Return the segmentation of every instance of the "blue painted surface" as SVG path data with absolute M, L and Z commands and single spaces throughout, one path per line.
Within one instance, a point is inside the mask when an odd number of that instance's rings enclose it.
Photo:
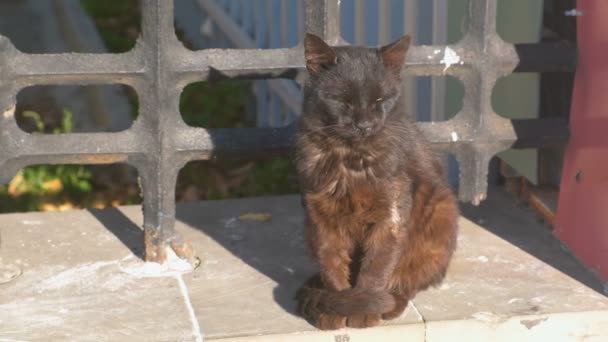
M 298 25 L 299 19 L 298 9 L 302 7 L 298 5 L 299 0 L 216 0 L 251 37 L 259 48 L 271 48 L 292 47 L 298 44 L 301 39 Z M 254 81 L 254 90 L 257 96 L 256 120 L 259 127 L 278 126 L 284 125 L 295 118 L 295 114 L 291 112 L 285 117 L 282 112 L 280 99 L 270 92 L 265 81 Z M 432 21 L 433 1 L 425 0 L 418 0 L 418 7 L 415 44 L 432 44 Z M 364 0 L 363 5 L 365 16 L 364 44 L 370 46 L 376 46 L 380 43 L 378 39 L 379 23 L 379 8 L 377 0 Z M 416 82 L 417 92 L 417 102 L 416 117 L 421 121 L 430 121 L 432 95 L 430 77 L 418 77 Z M 388 30 L 391 42 L 404 34 L 405 0 L 389 0 L 390 9 L 387 18 L 390 22 Z M 355 32 L 355 0 L 341 0 L 341 32 L 344 39 L 349 42 L 354 42 Z M 282 1 L 286 7 L 287 17 L 287 43 L 282 45 L 281 38 L 280 6 Z M 199 43 L 200 48 L 226 47 L 226 40 L 221 37 L 215 37 L 210 41 L 204 41 Z M 449 166 L 449 180 L 454 184 L 458 183 L 458 168 L 455 159 L 450 157 Z M 176 8 L 181 6 L 192 7 L 183 5 L 193 0 L 176 0 Z M 271 19 L 266 15 L 271 12 Z M 215 34 L 220 34 L 216 27 Z

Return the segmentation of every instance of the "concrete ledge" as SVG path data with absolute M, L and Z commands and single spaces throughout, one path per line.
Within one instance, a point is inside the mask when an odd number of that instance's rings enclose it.
M 0 215 L 1 250 L 0 267 L 18 267 L 23 274 L 0 286 L 0 340 L 193 341 L 198 339 L 230 341 L 445 341 L 460 337 L 467 341 L 525 341 L 530 340 L 575 341 L 608 341 L 608 300 L 599 290 L 601 285 L 568 254 L 528 212 L 516 207 L 502 193 L 494 193 L 480 208 L 464 207 L 458 250 L 445 283 L 441 287 L 419 294 L 402 317 L 376 328 L 363 330 L 347 329 L 331 332 L 320 332 L 293 314 L 295 303 L 292 298 L 296 289 L 315 269 L 307 256 L 302 237 L 302 214 L 298 197 L 292 196 L 184 204 L 178 207 L 178 229 L 194 246 L 203 263 L 194 272 L 184 272 L 178 268 L 159 270 L 142 262 L 135 255 L 141 255 L 140 207 L 58 213 Z M 272 217 L 267 221 L 239 219 L 245 213 L 268 213 Z

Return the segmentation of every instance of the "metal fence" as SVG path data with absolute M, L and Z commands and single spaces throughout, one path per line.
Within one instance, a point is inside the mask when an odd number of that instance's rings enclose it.
M 0 37 L 0 139 L 0 181 L 6 182 L 25 165 L 65 163 L 94 164 L 125 162 L 136 167 L 140 175 L 143 198 L 145 249 L 145 260 L 161 262 L 166 259 L 166 247 L 170 245 L 181 257 L 191 257 L 193 252 L 174 230 L 175 212 L 174 192 L 178 171 L 190 160 L 229 156 L 251 157 L 289 151 L 293 128 L 208 129 L 189 127 L 182 121 L 178 107 L 180 93 L 187 84 L 198 81 L 237 78 L 259 79 L 282 78 L 294 79 L 305 69 L 302 47 L 275 49 L 212 49 L 193 51 L 186 49 L 174 35 L 173 0 L 142 0 L 142 35 L 132 51 L 122 54 L 25 54 L 16 50 L 5 37 Z M 408 72 L 414 75 L 451 75 L 463 81 L 465 92 L 462 111 L 448 121 L 419 123 L 420 127 L 435 146 L 456 156 L 460 167 L 460 200 L 478 203 L 485 198 L 489 160 L 496 153 L 510 147 L 536 147 L 563 143 L 567 137 L 567 123 L 555 119 L 507 120 L 494 113 L 491 104 L 492 89 L 497 79 L 514 71 L 573 71 L 575 50 L 564 44 L 538 44 L 514 46 L 499 38 L 495 30 L 496 0 L 470 0 L 468 31 L 461 41 L 451 46 L 416 46 L 411 49 L 407 60 Z M 15 98 L 18 91 L 26 86 L 46 84 L 88 84 L 92 83 L 121 83 L 133 87 L 139 95 L 140 115 L 131 128 L 123 132 L 55 135 L 31 135 L 19 130 L 14 118 Z M 331 44 L 340 44 L 339 0 L 305 0 L 304 5 L 306 30 L 322 37 Z

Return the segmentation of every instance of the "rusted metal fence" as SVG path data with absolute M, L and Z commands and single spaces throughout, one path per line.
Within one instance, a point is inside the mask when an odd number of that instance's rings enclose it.
M 143 202 L 146 260 L 161 262 L 166 259 L 166 247 L 170 245 L 181 257 L 191 257 L 193 252 L 174 230 L 175 212 L 175 185 L 178 172 L 190 160 L 232 156 L 245 157 L 289 152 L 293 128 L 208 129 L 189 127 L 181 119 L 178 106 L 181 91 L 187 84 L 199 81 L 232 78 L 262 79 L 275 78 L 295 79 L 305 69 L 302 46 L 286 49 L 213 49 L 194 51 L 186 49 L 174 35 L 173 0 L 142 0 L 142 35 L 132 51 L 122 54 L 25 54 L 16 50 L 5 37 L 0 38 L 0 181 L 7 183 L 17 171 L 26 165 L 67 163 L 94 164 L 125 162 L 137 167 L 141 180 Z M 460 200 L 478 203 L 485 198 L 489 160 L 498 152 L 511 147 L 525 148 L 561 144 L 568 138 L 566 122 L 555 119 L 509 120 L 494 113 L 491 104 L 491 93 L 497 79 L 514 71 L 572 71 L 575 65 L 573 48 L 562 44 L 538 44 L 514 46 L 503 41 L 496 33 L 496 0 L 470 0 L 468 29 L 462 41 L 450 46 L 417 46 L 412 48 L 407 60 L 408 72 L 414 75 L 451 75 L 461 80 L 465 89 L 462 110 L 449 121 L 420 123 L 420 127 L 436 147 L 456 155 L 460 168 Z M 55 135 L 30 135 L 19 129 L 14 119 L 15 99 L 18 91 L 26 86 L 52 84 L 88 84 L 119 83 L 134 87 L 139 97 L 140 115 L 131 128 L 123 132 Z M 342 44 L 339 27 L 339 0 L 305 0 L 305 31 L 319 35 L 331 44 Z

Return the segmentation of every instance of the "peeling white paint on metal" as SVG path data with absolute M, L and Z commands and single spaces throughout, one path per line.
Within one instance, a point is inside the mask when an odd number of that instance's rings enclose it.
M 455 64 L 459 64 L 461 61 L 460 56 L 453 50 L 448 46 L 449 47 L 446 47 L 444 51 L 444 55 L 441 61 L 439 62 L 445 65 L 443 72 L 445 75 L 445 73 L 451 66 Z
M 194 266 L 189 262 L 177 256 L 171 248 L 167 248 L 166 251 L 167 255 L 167 259 L 165 263 L 161 264 L 153 262 L 142 262 L 131 255 L 123 259 L 119 267 L 121 271 L 136 277 L 163 277 L 179 275 L 183 273 L 187 273 L 194 270 Z
M 6 110 L 3 114 L 4 118 L 9 118 L 13 117 L 15 110 L 16 106 L 14 104 Z
M 575 8 L 573 8 L 573 9 L 565 11 L 564 14 L 566 16 L 582 16 L 583 14 L 583 12 Z
M 452 133 L 451 131 L 451 137 L 453 142 L 455 142 L 459 140 L 459 136 L 458 136 L 457 132 L 453 131 Z

